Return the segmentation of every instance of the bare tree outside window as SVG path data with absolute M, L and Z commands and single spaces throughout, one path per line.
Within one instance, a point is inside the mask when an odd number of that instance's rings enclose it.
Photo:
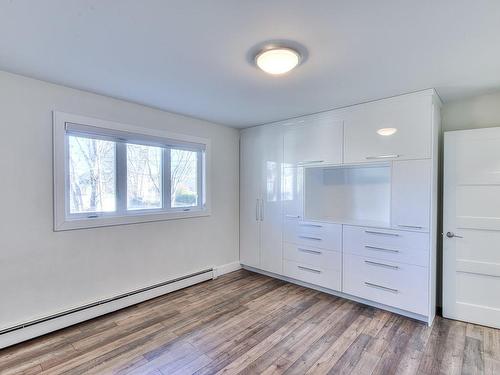
M 194 151 L 175 149 L 171 149 L 171 207 L 188 207 L 197 206 L 199 200 L 197 174 L 198 158 L 198 153 Z
M 137 209 L 156 209 L 162 207 L 162 148 L 135 144 L 127 144 L 127 208 L 132 210 Z
M 116 204 L 115 143 L 110 141 L 73 136 L 69 136 L 69 177 L 70 213 L 99 212 L 111 212 L 115 210 Z

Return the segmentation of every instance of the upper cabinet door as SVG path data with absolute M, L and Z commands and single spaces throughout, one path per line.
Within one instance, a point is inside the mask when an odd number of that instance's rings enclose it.
M 393 163 L 392 174 L 392 226 L 398 229 L 410 229 L 427 231 L 429 229 L 431 198 L 431 173 L 432 161 L 429 159 L 420 160 L 398 161 Z
M 431 157 L 432 133 L 432 95 L 413 94 L 372 102 L 344 109 L 344 163 L 372 162 L 378 160 L 391 160 L 422 159 Z
M 292 125 L 285 126 L 284 132 L 284 159 L 285 165 L 334 164 L 342 164 L 343 121 L 333 118 L 331 114 L 323 114 L 304 117 L 298 120 Z

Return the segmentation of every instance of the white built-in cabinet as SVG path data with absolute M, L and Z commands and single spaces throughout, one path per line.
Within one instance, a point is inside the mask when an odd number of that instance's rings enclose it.
M 241 134 L 240 193 L 240 259 L 244 267 L 293 281 L 431 323 L 435 313 L 437 154 L 440 102 L 433 89 L 243 130 Z M 379 129 L 396 128 L 392 135 L 381 135 Z

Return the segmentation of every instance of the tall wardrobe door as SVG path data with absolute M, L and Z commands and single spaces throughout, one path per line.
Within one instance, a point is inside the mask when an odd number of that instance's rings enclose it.
M 282 183 L 283 140 L 282 133 L 280 128 L 264 128 L 261 133 L 262 139 L 262 147 L 260 160 L 262 175 L 261 181 L 262 197 L 261 234 L 261 268 L 267 271 L 280 274 L 282 273 L 282 193 L 281 189 Z
M 261 165 L 260 161 L 261 145 L 261 139 L 259 136 L 259 132 L 254 129 L 250 129 L 243 132 L 241 136 L 240 153 L 240 260 L 242 264 L 254 267 L 260 267 L 260 237 L 261 197 L 260 193 L 261 189 Z

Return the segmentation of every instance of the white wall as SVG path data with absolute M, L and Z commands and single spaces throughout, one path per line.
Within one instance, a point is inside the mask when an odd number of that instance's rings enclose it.
M 153 109 L 139 105 L 11 74 L 0 72 L 0 214 L 0 329 L 37 318 L 210 267 L 238 261 L 238 211 L 239 137 L 238 130 Z M 147 127 L 212 138 L 212 215 L 208 217 L 60 232 L 53 232 L 52 161 L 52 110 L 62 111 Z
M 442 123 L 444 131 L 469 129 L 491 127 L 500 127 L 500 92 L 479 96 L 467 99 L 451 102 L 444 105 L 442 109 Z

